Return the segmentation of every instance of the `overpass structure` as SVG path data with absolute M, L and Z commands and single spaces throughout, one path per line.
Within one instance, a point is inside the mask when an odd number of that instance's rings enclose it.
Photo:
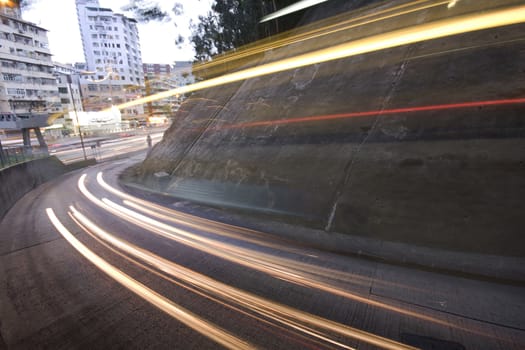
M 24 147 L 31 148 L 31 142 L 30 131 L 33 130 L 38 140 L 40 147 L 47 150 L 47 146 L 40 130 L 40 128 L 48 126 L 49 113 L 32 114 L 32 113 L 25 114 L 0 114 L 0 129 L 13 130 L 21 130 L 22 132 Z M 0 151 L 1 149 L 1 143 L 0 145 Z

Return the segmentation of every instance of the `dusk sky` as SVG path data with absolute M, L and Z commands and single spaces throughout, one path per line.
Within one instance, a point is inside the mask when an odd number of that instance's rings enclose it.
M 172 9 L 175 0 L 159 0 L 158 2 L 166 12 L 172 16 L 171 21 L 162 23 L 152 22 L 145 24 L 139 24 L 140 43 L 142 52 L 142 59 L 144 63 L 171 63 L 175 61 L 188 61 L 193 59 L 194 53 L 188 42 L 182 49 L 178 49 L 174 43 L 176 38 L 180 34 L 186 38 L 190 33 L 188 26 L 190 18 L 196 20 L 199 14 L 205 14 L 210 8 L 213 0 L 179 0 L 184 6 L 184 17 L 177 17 L 178 26 L 175 26 Z M 58 62 L 65 63 L 83 62 L 84 59 L 77 20 L 74 0 L 35 0 L 35 4 L 29 9 L 23 12 L 22 16 L 25 20 L 35 23 L 48 30 L 48 35 L 51 53 L 54 55 L 53 60 Z M 127 4 L 130 0 L 100 0 L 100 5 L 111 9 L 117 13 L 122 13 L 121 7 Z

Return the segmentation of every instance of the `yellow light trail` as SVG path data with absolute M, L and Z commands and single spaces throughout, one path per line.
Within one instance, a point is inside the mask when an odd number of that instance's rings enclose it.
M 481 332 L 451 323 L 445 320 L 394 306 L 359 295 L 315 279 L 310 279 L 308 271 L 295 271 L 287 266 L 293 261 L 286 259 L 278 258 L 271 255 L 213 240 L 166 224 L 123 207 L 105 198 L 100 200 L 87 190 L 84 182 L 87 175 L 83 174 L 79 179 L 78 187 L 82 194 L 96 205 L 120 218 L 146 230 L 168 239 L 246 267 L 259 271 L 291 283 L 316 289 L 375 307 L 438 324 L 447 327 L 453 326 L 466 331 L 480 335 L 487 335 Z
M 47 208 L 46 212 L 50 220 L 57 230 L 77 251 L 98 268 L 110 277 L 137 295 L 176 319 L 195 330 L 227 348 L 234 349 L 254 349 L 254 347 L 192 313 L 177 305 L 161 295 L 122 272 L 98 256 L 78 240 L 59 220 L 51 208 Z
M 226 237 L 238 239 L 255 244 L 282 250 L 283 246 L 279 244 L 267 243 L 267 236 L 260 232 L 236 226 L 210 220 L 181 212 L 168 209 L 162 206 L 146 201 L 123 192 L 109 185 L 103 178 L 103 173 L 99 172 L 96 178 L 101 187 L 123 199 L 124 204 L 145 213 L 167 221 L 216 234 Z
M 156 268 L 175 278 L 179 279 L 190 285 L 200 288 L 206 292 L 224 299 L 231 303 L 234 303 L 287 326 L 331 344 L 344 348 L 353 349 L 343 344 L 331 339 L 308 326 L 310 325 L 351 338 L 363 341 L 385 349 L 415 349 L 398 342 L 347 326 L 274 302 L 265 299 L 253 294 L 241 290 L 218 281 L 163 258 L 149 251 L 142 249 L 114 236 L 96 225 L 72 206 L 70 208 L 75 218 L 98 237 L 130 255 L 141 260 L 147 264 Z
M 171 210 L 137 198 L 116 189 L 111 186 L 104 181 L 102 176 L 102 172 L 97 173 L 97 182 L 105 189 L 114 194 L 124 199 L 124 204 L 151 216 L 174 223 L 227 237 L 233 238 L 282 251 L 286 251 L 296 253 L 294 249 L 289 249 L 281 244 L 272 244 L 264 241 L 265 237 L 262 233 L 255 231 L 205 219 Z M 284 271 L 293 268 L 295 272 L 299 272 L 312 278 L 317 278 L 330 279 L 339 282 L 356 285 L 363 285 L 367 286 L 371 283 L 371 279 L 359 275 L 343 273 L 333 269 L 315 266 L 311 264 L 296 261 L 292 259 L 278 258 L 272 255 L 266 254 L 262 255 L 250 249 L 244 249 L 244 257 L 253 256 L 259 256 L 259 261 L 265 260 L 267 264 L 271 264 Z M 212 244 L 216 241 L 211 240 L 207 240 L 203 243 Z M 103 203 L 108 204 L 112 207 L 107 201 Z M 237 249 L 236 254 L 241 252 Z
M 451 0 L 445 0 L 428 4 L 429 0 L 419 0 L 413 2 L 399 5 L 394 7 L 363 15 L 356 18 L 352 18 L 310 30 L 305 32 L 281 39 L 277 39 L 265 44 L 252 44 L 248 45 L 244 48 L 216 57 L 211 61 L 194 65 L 193 71 L 196 72 L 229 62 L 237 60 L 278 48 L 317 38 L 342 31 L 385 20 L 447 4 Z M 409 8 L 422 3 L 428 3 L 418 7 Z M 319 23 L 315 23 L 306 27 L 306 29 L 315 25 L 320 25 Z M 331 18 L 320 22 L 335 21 Z M 283 34 L 278 36 L 285 36 Z
M 311 65 L 401 46 L 470 32 L 510 25 L 525 22 L 525 4 L 502 9 L 497 9 L 485 12 L 460 16 L 453 18 L 440 20 L 376 35 L 308 53 L 228 74 L 215 78 L 152 95 L 118 105 L 119 110 L 176 95 L 218 86 Z
M 154 266 L 148 265 L 139 261 L 138 258 L 134 258 L 127 255 L 123 252 L 104 240 L 92 232 L 86 227 L 74 216 L 72 212 L 68 212 L 68 214 L 73 221 L 78 225 L 89 235 L 100 244 L 127 261 L 155 275 L 156 276 L 196 294 L 230 309 L 252 318 L 258 321 L 279 329 L 285 332 L 291 332 L 291 330 L 272 322 L 249 311 L 242 308 L 226 302 L 221 299 L 203 291 L 202 289 L 188 284 L 172 276 L 171 277 Z M 295 336 L 302 339 L 306 339 L 315 344 L 322 345 L 322 343 L 299 333 L 294 333 Z M 135 247 L 140 250 L 142 248 Z

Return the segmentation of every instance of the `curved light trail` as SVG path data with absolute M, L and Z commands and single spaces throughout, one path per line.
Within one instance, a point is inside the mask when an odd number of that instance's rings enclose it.
M 101 200 L 95 197 L 85 186 L 85 174 L 79 178 L 78 187 L 82 194 L 96 205 L 124 220 L 134 224 L 152 233 L 237 264 L 262 272 L 293 284 L 312 288 L 385 310 L 441 325 L 447 327 L 453 326 L 459 329 L 479 335 L 485 335 L 480 331 L 464 327 L 458 324 L 454 324 L 441 318 L 434 317 L 368 298 L 316 279 L 306 268 L 299 271 L 288 267 L 289 264 L 293 266 L 293 261 L 253 250 L 232 245 L 201 236 L 169 225 L 133 211 L 104 198 Z
M 97 173 L 97 181 L 101 187 L 123 199 L 124 204 L 143 213 L 157 218 L 162 220 L 208 232 L 265 247 L 297 254 L 297 249 L 289 248 L 286 245 L 271 243 L 267 241 L 268 236 L 260 232 L 237 226 L 210 220 L 167 208 L 163 206 L 138 198 L 123 192 L 109 185 L 103 178 L 103 172 Z M 356 274 L 345 273 L 338 270 L 314 265 L 290 259 L 285 259 L 277 260 L 273 255 L 271 260 L 274 264 L 280 260 L 281 266 L 294 269 L 315 278 L 329 279 L 336 282 L 342 282 L 346 284 L 368 286 L 373 279 Z M 377 284 L 393 286 L 401 286 L 393 282 L 373 281 Z M 410 290 L 416 290 L 413 286 Z
M 242 340 L 230 334 L 179 306 L 132 278 L 104 260 L 94 253 L 77 239 L 58 219 L 52 208 L 47 208 L 46 212 L 50 220 L 57 230 L 77 251 L 98 268 L 110 277 L 137 295 L 171 316 L 188 326 L 227 348 L 234 349 L 253 349 L 255 348 Z
M 245 47 L 221 56 L 217 56 L 211 61 L 197 64 L 193 67 L 193 71 L 196 72 L 226 63 L 248 57 L 271 50 L 321 37 L 343 31 L 384 20 L 393 18 L 431 8 L 448 4 L 450 0 L 445 0 L 437 2 L 429 2 L 429 0 L 419 0 L 412 2 L 373 12 L 357 17 L 339 21 L 341 15 L 337 16 L 336 23 L 331 23 L 335 20 L 332 18 L 303 27 L 306 32 L 301 33 L 290 36 L 290 33 L 281 33 L 269 43 L 259 43 L 249 44 Z M 309 30 L 308 29 L 314 26 L 320 26 L 322 27 Z M 419 7 L 410 8 L 417 5 Z M 281 37 L 285 38 L 279 39 Z
M 142 249 L 114 236 L 96 225 L 73 207 L 69 207 L 74 216 L 83 225 L 100 238 L 130 255 L 141 260 L 145 263 L 189 284 L 197 287 L 216 297 L 226 300 L 230 303 L 236 304 L 260 314 L 260 315 L 281 323 L 287 326 L 331 344 L 343 348 L 351 348 L 339 342 L 333 340 L 308 326 L 309 325 L 330 331 L 386 349 L 413 349 L 413 348 L 391 340 L 319 317 L 298 310 L 287 306 L 270 301 L 220 282 L 165 259 L 146 250 Z
M 243 70 L 200 82 L 134 100 L 115 106 L 119 109 L 123 109 L 176 95 L 223 85 L 307 66 L 387 49 L 460 34 L 521 23 L 525 22 L 525 4 L 501 9 L 494 9 L 489 11 L 450 18 L 435 21 L 368 37 L 337 45 L 327 48 Z

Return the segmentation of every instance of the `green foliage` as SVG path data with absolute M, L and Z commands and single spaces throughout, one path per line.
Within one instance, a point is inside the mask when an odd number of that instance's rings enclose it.
M 282 18 L 261 24 L 259 23 L 262 17 L 294 3 L 297 0 L 215 0 L 210 11 L 204 16 L 200 16 L 197 23 L 191 23 L 192 34 L 190 38 L 196 53 L 194 58 L 198 61 L 210 60 L 212 56 L 230 51 L 255 41 L 291 28 L 298 22 L 299 15 L 289 15 Z M 170 16 L 159 7 L 158 2 L 147 0 L 129 0 L 128 4 L 122 8 L 125 12 L 130 12 L 134 18 L 141 22 L 169 20 Z M 174 1 L 173 14 L 176 18 L 185 14 L 182 2 Z M 175 41 L 175 45 L 181 46 L 185 42 L 185 38 L 180 35 Z
M 145 0 L 131 0 L 128 4 L 122 7 L 122 11 L 130 12 L 135 19 L 141 22 L 158 21 L 169 21 L 170 17 L 168 13 L 162 10 L 158 4 Z
M 214 55 L 223 53 L 277 33 L 296 24 L 297 18 L 293 16 L 261 24 L 259 22 L 263 16 L 276 11 L 291 4 L 295 0 L 216 0 L 212 7 L 212 10 L 205 16 L 200 16 L 198 24 L 193 26 L 193 33 L 191 39 L 196 52 L 195 59 L 199 61 L 208 60 Z M 280 27 L 277 22 L 281 22 Z

